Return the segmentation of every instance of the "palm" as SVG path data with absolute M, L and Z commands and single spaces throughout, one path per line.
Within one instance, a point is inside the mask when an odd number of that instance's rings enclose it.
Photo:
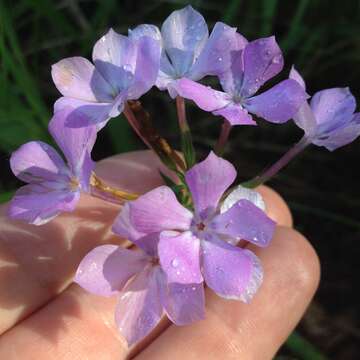
M 102 298 L 87 293 L 71 282 L 75 269 L 84 255 L 95 246 L 105 243 L 119 243 L 119 239 L 110 232 L 111 225 L 119 210 L 118 206 L 112 205 L 96 199 L 84 196 L 76 212 L 60 216 L 46 225 L 38 227 L 8 221 L 3 207 L 0 212 L 0 332 L 0 359 L 73 359 L 123 359 L 137 355 L 137 359 L 239 359 L 267 359 L 271 358 L 302 315 L 318 284 L 319 268 L 316 255 L 306 240 L 291 228 L 291 217 L 286 206 L 277 194 L 266 188 L 261 190 L 267 204 L 268 212 L 280 225 L 271 246 L 266 249 L 253 249 L 262 260 L 265 272 L 264 284 L 250 305 L 223 300 L 208 292 L 206 320 L 187 327 L 171 327 L 165 319 L 154 334 L 129 352 L 115 326 L 113 316 L 116 298 Z M 155 168 L 159 165 L 149 152 L 137 152 L 109 159 L 99 164 L 97 172 L 104 178 L 135 192 L 144 192 L 158 185 L 162 181 Z

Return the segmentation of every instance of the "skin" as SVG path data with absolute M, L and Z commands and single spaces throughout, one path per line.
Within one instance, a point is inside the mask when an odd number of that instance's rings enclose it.
M 4 206 L 0 212 L 0 359 L 15 360 L 20 359 L 35 360 L 78 360 L 136 359 L 140 360 L 165 359 L 209 360 L 214 359 L 271 359 L 301 318 L 318 286 L 320 270 L 318 258 L 314 250 L 306 239 L 292 228 L 292 219 L 289 209 L 280 196 L 268 187 L 259 187 L 267 205 L 267 213 L 279 224 L 270 247 L 263 249 L 249 246 L 261 260 L 265 271 L 264 283 L 250 304 L 221 299 L 207 290 L 206 319 L 190 326 L 176 327 L 164 319 L 148 338 L 129 350 L 116 328 L 113 320 L 116 297 L 106 298 L 91 295 L 71 282 L 76 268 L 83 256 L 95 246 L 107 243 L 121 244 L 128 246 L 127 242 L 113 235 L 109 229 L 119 211 L 119 207 L 84 195 L 76 211 L 70 214 L 63 214 L 47 224 L 39 227 L 11 221 L 6 218 Z M 155 168 L 162 167 L 152 153 L 143 151 L 113 157 L 98 163 L 96 173 L 109 183 L 126 190 L 143 193 L 163 183 Z

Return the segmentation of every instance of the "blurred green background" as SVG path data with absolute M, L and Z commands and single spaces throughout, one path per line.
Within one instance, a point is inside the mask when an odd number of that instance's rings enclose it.
M 275 81 L 286 77 L 293 62 L 306 79 L 309 94 L 324 88 L 349 86 L 358 100 L 360 93 L 360 2 L 356 0 L 337 1 L 315 0 L 283 0 L 183 1 L 157 0 L 151 1 L 81 0 L 77 1 L 25 0 L 10 1 L 0 0 L 0 201 L 6 201 L 19 183 L 11 175 L 8 164 L 9 154 L 24 142 L 37 139 L 51 142 L 47 130 L 47 124 L 51 116 L 52 105 L 59 95 L 51 80 L 50 66 L 62 58 L 75 55 L 89 57 L 94 42 L 111 27 L 123 33 L 141 23 L 153 23 L 159 25 L 171 11 L 190 3 L 204 15 L 210 27 L 220 20 L 237 27 L 240 32 L 249 39 L 275 34 L 284 52 L 286 63 L 285 70 Z M 283 359 L 320 359 L 326 356 L 333 359 L 356 359 L 360 353 L 359 307 L 360 295 L 357 288 L 359 271 L 360 205 L 359 180 L 360 140 L 331 154 L 324 149 L 310 148 L 270 184 L 285 197 L 293 211 L 297 228 L 308 236 L 319 253 L 323 268 L 322 282 L 316 297 L 298 328 L 277 356 Z M 274 161 L 302 135 L 292 122 L 282 126 L 271 125 L 260 121 L 258 128 L 239 127 L 234 130 L 225 156 L 237 165 L 241 180 L 254 176 L 265 166 Z M 102 132 L 94 152 L 95 159 L 143 147 L 133 134 L 126 121 L 115 119 Z M 166 94 L 153 90 L 143 98 L 143 102 L 154 118 L 161 132 L 175 146 L 179 146 L 174 104 Z M 199 157 L 204 156 L 216 139 L 221 122 L 189 104 L 188 115 Z

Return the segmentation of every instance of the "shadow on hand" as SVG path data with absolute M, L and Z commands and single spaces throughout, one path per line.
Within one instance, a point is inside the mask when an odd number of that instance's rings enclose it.
M 1 316 L 0 327 L 0 333 L 5 331 L 49 302 L 69 285 L 79 263 L 85 254 L 96 246 L 105 243 L 125 244 L 126 243 L 111 233 L 111 226 L 119 211 L 119 207 L 97 199 L 91 199 L 91 206 L 88 197 L 84 196 L 75 212 L 61 215 L 49 223 L 42 226 L 30 225 L 8 219 L 4 207 L 0 211 L 0 312 Z M 64 330 L 62 326 L 64 317 L 76 317 L 78 313 L 78 306 L 74 300 L 73 306 L 66 306 L 66 313 L 58 313 L 57 325 L 52 318 L 52 326 L 45 329 L 41 327 L 34 329 L 49 340 L 56 341 L 59 329 Z M 25 323 L 33 326 L 34 321 Z

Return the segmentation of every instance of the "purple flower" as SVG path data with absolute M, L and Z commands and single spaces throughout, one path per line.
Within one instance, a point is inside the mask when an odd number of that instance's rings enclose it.
M 14 219 L 22 220 L 37 225 L 44 224 L 62 212 L 73 211 L 80 197 L 80 191 L 89 191 L 89 179 L 94 166 L 90 156 L 91 151 L 96 139 L 96 129 L 93 125 L 85 128 L 71 128 L 65 127 L 65 120 L 72 110 L 67 108 L 56 113 L 49 123 L 49 131 L 64 154 L 67 161 L 67 165 L 54 148 L 40 141 L 33 141 L 23 145 L 11 155 L 10 164 L 12 170 L 16 177 L 29 184 L 19 189 L 10 203 L 8 210 L 9 216 Z
M 193 100 L 201 109 L 211 112 L 216 115 L 221 115 L 233 125 L 256 125 L 249 112 L 274 123 L 283 123 L 290 119 L 297 111 L 306 98 L 306 94 L 302 87 L 294 80 L 285 80 L 259 95 L 253 96 L 264 83 L 279 73 L 283 67 L 283 59 L 281 51 L 276 42 L 274 36 L 260 39 L 247 43 L 243 49 L 230 51 L 231 61 L 230 68 L 219 76 L 222 87 L 225 92 L 218 91 L 185 78 L 178 80 L 173 86 L 180 96 Z
M 83 113 L 100 127 L 104 126 L 109 118 L 118 116 L 123 110 L 125 102 L 129 100 L 137 99 L 145 93 L 154 85 L 159 69 L 160 50 L 158 42 L 149 37 L 134 38 L 121 35 L 111 29 L 94 46 L 92 55 L 94 64 L 82 57 L 75 57 L 63 59 L 52 66 L 52 77 L 56 86 L 63 96 L 55 104 L 55 112 L 70 105 L 75 110 L 68 120 L 68 126 L 76 127 L 88 125 L 82 121 L 84 117 L 77 118 L 77 112 Z
M 159 238 L 158 251 L 160 262 L 170 284 L 200 284 L 205 280 L 206 284 L 219 295 L 225 298 L 249 301 L 257 290 L 262 280 L 262 270 L 258 259 L 251 251 L 234 246 L 241 238 L 260 246 L 267 246 L 273 235 L 275 224 L 258 206 L 263 206 L 260 195 L 244 188 L 237 188 L 222 202 L 220 201 L 226 190 L 236 178 L 236 170 L 229 162 L 211 153 L 206 159 L 189 170 L 186 174 L 186 181 L 192 195 L 195 211 L 193 213 L 181 205 L 170 188 L 165 186 L 158 187 L 134 201 L 128 203 L 116 220 L 113 227 L 114 232 L 132 241 L 145 250 L 153 238 Z
M 168 284 L 166 275 L 160 267 L 157 255 L 157 239 L 148 239 L 146 246 L 149 252 L 141 251 L 131 251 L 115 245 L 105 245 L 97 247 L 87 254 L 80 264 L 75 277 L 75 281 L 86 290 L 97 295 L 106 296 L 119 295 L 119 300 L 116 308 L 115 317 L 118 328 L 126 339 L 129 345 L 131 345 L 145 337 L 158 323 L 165 311 L 170 320 L 179 325 L 185 325 L 204 318 L 204 290 L 202 284 L 190 284 L 186 285 L 176 284 Z
M 356 100 L 348 88 L 333 88 L 320 91 L 314 94 L 309 104 L 305 101 L 294 118 L 295 123 L 305 132 L 305 138 L 310 142 L 318 146 L 323 146 L 332 151 L 353 141 L 360 135 L 360 113 L 354 113 L 356 106 Z M 305 89 L 305 82 L 299 73 L 292 67 L 289 77 L 295 80 Z
M 246 41 L 241 35 L 236 33 L 236 29 L 228 26 L 220 22 L 216 23 L 210 36 L 206 22 L 201 14 L 188 5 L 184 8 L 173 12 L 165 21 L 162 26 L 160 31 L 156 26 L 147 24 L 141 25 L 130 31 L 131 36 L 137 37 L 149 36 L 159 41 L 161 45 L 162 49 L 159 74 L 156 83 L 157 87 L 161 90 L 168 89 L 171 96 L 176 97 L 176 89 L 170 85 L 177 79 L 184 77 L 194 80 L 199 80 L 207 75 L 216 75 L 222 73 L 230 64 L 230 50 L 241 49 L 245 46 Z

